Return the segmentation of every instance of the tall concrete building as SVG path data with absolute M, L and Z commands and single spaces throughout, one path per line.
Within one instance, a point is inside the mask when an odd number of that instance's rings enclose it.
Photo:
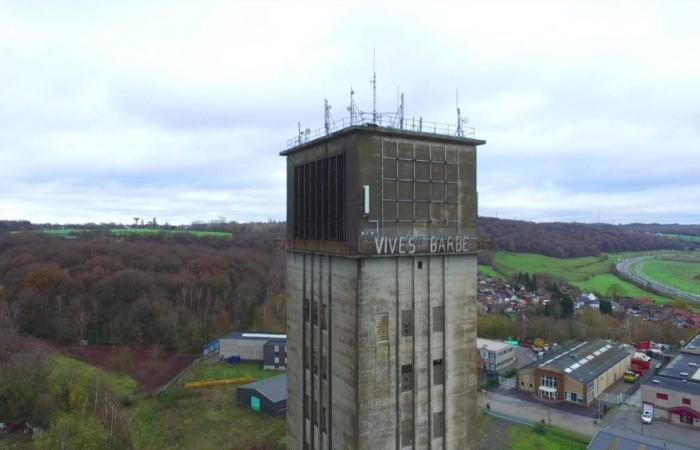
M 288 445 L 290 449 L 470 449 L 476 446 L 476 330 L 477 236 L 476 147 L 486 142 L 424 122 L 410 127 L 365 123 L 361 118 L 343 128 L 325 130 L 318 135 L 302 134 L 280 154 L 287 157 L 287 223 Z

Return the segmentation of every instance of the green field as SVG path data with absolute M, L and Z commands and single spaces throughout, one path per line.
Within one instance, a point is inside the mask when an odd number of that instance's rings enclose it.
M 108 231 L 114 236 L 149 235 L 165 234 L 172 235 L 189 235 L 199 237 L 231 238 L 233 233 L 227 232 L 204 231 L 188 230 L 171 230 L 142 228 L 113 228 Z M 42 233 L 61 236 L 76 236 L 83 233 L 94 232 L 100 232 L 103 230 L 97 229 L 58 228 L 42 229 Z
M 490 266 L 480 264 L 478 267 L 478 271 L 480 275 L 490 278 L 495 278 L 503 280 L 507 280 L 507 277 L 501 273 L 497 271 Z
M 621 259 L 635 255 L 635 253 L 604 254 L 598 257 L 562 258 L 555 258 L 537 254 L 505 252 L 500 251 L 495 254 L 493 261 L 493 266 L 479 266 L 480 273 L 485 276 L 506 278 L 514 276 L 521 272 L 531 274 L 546 273 L 555 279 L 561 280 L 586 291 L 594 291 L 605 296 L 612 285 L 618 285 L 623 296 L 651 298 L 661 304 L 671 302 L 669 298 L 648 292 L 610 273 L 611 266 Z
M 140 401 L 134 408 L 132 424 L 132 440 L 136 449 L 193 449 L 232 448 L 285 448 L 286 422 L 284 418 L 273 418 L 261 413 L 257 413 L 238 403 L 235 396 L 236 389 L 233 385 L 194 389 L 186 389 L 179 384 L 171 387 L 155 397 Z M 183 381 L 231 378 L 247 375 L 260 379 L 280 375 L 278 371 L 261 370 L 257 364 L 242 364 L 233 366 L 219 363 L 198 362 L 186 376 Z
M 700 261 L 696 263 L 685 261 L 670 260 L 651 260 L 645 261 L 640 264 L 640 270 L 648 277 L 663 284 L 692 293 L 696 294 L 700 293 L 700 279 L 695 277 L 700 277 Z
M 664 234 L 663 236 L 669 237 L 677 239 L 690 241 L 692 242 L 696 242 L 700 243 L 700 236 L 689 235 L 673 234 Z
M 595 291 L 605 296 L 612 285 L 617 284 L 621 290 L 622 296 L 631 297 L 645 297 L 653 299 L 660 304 L 670 303 L 672 300 L 666 297 L 655 294 L 644 290 L 631 283 L 624 280 L 611 273 L 607 273 L 594 276 L 586 280 L 571 283 L 580 289 L 587 291 Z

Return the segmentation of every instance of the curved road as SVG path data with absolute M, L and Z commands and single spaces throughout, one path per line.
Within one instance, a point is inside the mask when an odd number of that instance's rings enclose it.
M 648 277 L 643 271 L 638 269 L 640 263 L 646 260 L 655 259 L 655 257 L 649 256 L 641 256 L 620 261 L 616 265 L 616 270 L 621 277 L 645 289 L 664 295 L 700 303 L 700 295 L 697 295 L 659 283 L 659 282 Z

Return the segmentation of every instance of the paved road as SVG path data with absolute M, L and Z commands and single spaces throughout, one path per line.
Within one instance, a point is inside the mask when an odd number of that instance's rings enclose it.
M 610 426 L 639 432 L 652 437 L 700 449 L 700 431 L 678 425 L 673 425 L 661 420 L 655 419 L 651 425 L 642 426 L 640 418 L 641 410 L 639 406 L 640 389 L 632 395 L 630 401 L 634 406 L 627 404 L 620 405 L 607 414 L 602 420 L 584 416 L 580 414 L 581 410 L 594 408 L 581 408 L 576 405 L 568 405 L 579 410 L 578 414 L 553 406 L 548 408 L 546 404 L 525 400 L 516 396 L 506 395 L 496 392 L 478 393 L 478 403 L 481 408 L 486 408 L 487 403 L 491 411 L 529 423 L 536 423 L 542 421 L 564 429 L 569 429 L 592 437 L 599 430 Z
M 652 256 L 643 256 L 622 260 L 616 264 L 616 268 L 619 274 L 624 278 L 632 282 L 645 289 L 664 295 L 668 295 L 672 297 L 682 298 L 691 301 L 700 303 L 700 296 L 662 284 L 650 278 L 641 270 L 637 270 L 638 264 L 647 260 L 656 259 Z
M 642 425 L 640 417 L 641 412 L 639 408 L 622 405 L 610 413 L 603 421 L 603 425 L 619 428 L 638 433 L 655 438 L 678 443 L 694 448 L 700 448 L 700 430 L 689 428 L 679 425 L 675 425 L 655 418 L 652 424 Z

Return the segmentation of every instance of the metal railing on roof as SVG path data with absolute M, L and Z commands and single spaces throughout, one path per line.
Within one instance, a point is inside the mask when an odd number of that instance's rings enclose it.
M 350 117 L 346 117 L 336 121 L 331 122 L 326 126 L 314 130 L 308 129 L 299 132 L 297 136 L 287 141 L 287 149 L 310 142 L 346 128 L 371 124 L 386 128 L 441 135 L 475 138 L 475 129 L 471 127 L 460 126 L 453 124 L 426 121 L 421 118 L 401 118 L 398 114 L 388 113 L 376 114 L 376 121 L 373 113 L 360 113 Z

